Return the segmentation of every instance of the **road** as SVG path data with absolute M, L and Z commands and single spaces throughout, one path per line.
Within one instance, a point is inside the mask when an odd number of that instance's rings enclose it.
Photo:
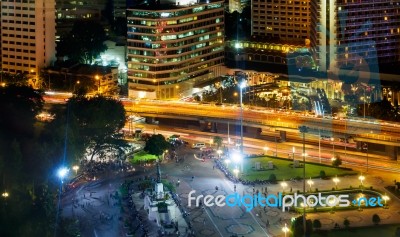
M 302 145 L 301 140 L 296 140 L 288 142 L 276 143 L 273 141 L 267 141 L 259 139 L 245 138 L 244 139 L 244 149 L 247 154 L 259 154 L 264 153 L 268 155 L 272 155 L 276 152 L 279 157 L 288 158 L 289 156 L 293 159 L 293 147 L 295 147 L 294 159 L 302 159 Z M 196 131 L 195 131 L 168 126 L 152 125 L 147 124 L 143 125 L 145 128 L 144 132 L 149 133 L 160 133 L 167 137 L 168 137 L 174 134 L 180 135 L 183 139 L 192 143 L 197 142 L 203 142 L 209 146 L 213 137 L 217 135 L 223 137 L 225 146 L 227 146 L 228 138 L 226 134 L 220 134 Z M 345 149 L 342 143 L 336 142 L 334 150 L 335 154 L 340 156 L 343 161 L 343 166 L 355 169 L 365 173 L 367 170 L 367 160 L 366 153 L 357 151 L 354 149 Z M 332 164 L 333 148 L 331 142 L 324 141 L 322 144 L 321 149 L 314 143 L 306 144 L 306 161 L 319 162 L 326 164 Z M 390 160 L 383 156 L 372 154 L 368 154 L 368 169 L 383 172 L 400 173 L 400 164 L 396 161 Z M 232 142 L 241 137 L 235 136 L 230 136 Z M 268 151 L 264 150 L 268 146 Z M 128 132 L 128 123 L 126 126 Z

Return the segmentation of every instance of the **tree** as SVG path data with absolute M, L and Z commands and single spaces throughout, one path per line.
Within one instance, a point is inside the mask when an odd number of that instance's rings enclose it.
M 395 237 L 400 237 L 400 227 L 398 227 L 396 228 Z
M 95 58 L 96 58 L 103 52 L 107 50 L 107 46 L 103 43 L 106 39 L 106 34 L 104 29 L 99 22 L 86 20 L 81 21 L 77 21 L 73 26 L 72 30 L 68 34 L 61 37 L 60 41 L 57 45 L 57 56 L 66 56 L 73 61 L 91 64 Z
M 291 226 L 291 230 L 293 234 L 293 237 L 303 237 L 304 235 L 303 216 L 298 216 L 300 217 L 295 218 Z M 308 219 L 307 221 L 306 219 L 306 229 L 305 234 L 306 232 L 306 236 L 310 236 L 313 230 L 313 225 L 312 221 Z
M 0 87 L 0 106 L 1 110 L 0 123 L 0 129 L 1 133 L 8 141 L 12 141 L 14 137 L 18 137 L 33 136 L 34 128 L 33 126 L 36 120 L 36 115 L 42 110 L 44 103 L 41 92 L 32 88 L 27 86 L 10 85 L 5 87 Z
M 276 181 L 277 179 L 275 174 L 270 174 L 269 179 L 268 180 L 272 183 L 276 183 Z
M 170 147 L 170 145 L 166 140 L 164 136 L 160 134 L 155 134 L 157 135 L 152 135 L 147 141 L 144 150 L 149 153 L 153 155 L 155 155 L 159 157 L 161 155 Z
M 342 161 L 339 155 L 335 155 L 335 157 L 332 161 L 332 166 L 336 167 L 340 167 L 338 166 L 342 165 Z
M 221 147 L 223 140 L 223 138 L 219 136 L 214 136 L 213 141 L 214 144 L 216 144 L 218 149 Z
M 343 226 L 344 225 L 346 229 L 349 228 L 350 222 L 346 217 L 343 222 Z
M 317 230 L 317 231 L 322 227 L 321 223 L 319 219 L 315 219 L 313 222 L 313 228 Z
M 119 156 L 124 153 L 123 148 L 127 146 L 126 142 L 120 138 L 115 136 L 124 126 L 126 118 L 126 112 L 121 102 L 114 99 L 100 96 L 90 98 L 84 97 L 74 97 L 67 102 L 66 119 L 71 130 L 71 134 L 70 138 L 74 138 L 76 145 L 87 151 L 91 161 L 96 154 L 101 158 L 105 155 L 107 150 L 111 150 Z M 83 147 L 79 146 L 83 143 Z
M 320 178 L 322 179 L 326 178 L 326 174 L 324 170 L 321 170 L 320 173 Z
M 378 225 L 379 224 L 381 220 L 378 214 L 374 214 L 372 217 L 372 222 L 376 225 Z

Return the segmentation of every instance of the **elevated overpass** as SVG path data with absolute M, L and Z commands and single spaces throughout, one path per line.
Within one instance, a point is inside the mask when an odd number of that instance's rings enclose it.
M 358 150 L 362 150 L 366 146 L 369 152 L 377 151 L 382 152 L 392 159 L 398 159 L 400 143 L 400 124 L 367 119 L 349 119 L 341 120 L 306 116 L 301 113 L 282 111 L 275 111 L 262 108 L 256 108 L 246 107 L 243 111 L 243 117 L 244 135 L 250 137 L 257 137 L 266 132 L 273 133 L 283 142 L 286 138 L 286 133 L 292 133 L 299 134 L 298 127 L 304 125 L 310 128 L 307 136 L 324 136 L 338 138 L 347 138 L 352 137 L 356 143 Z M 150 119 L 170 119 L 176 121 L 192 121 L 192 126 L 196 126 L 201 130 L 208 130 L 217 132 L 226 133 L 228 129 L 234 132 L 240 124 L 240 108 L 237 106 L 218 106 L 207 104 L 184 103 L 159 101 L 142 101 L 134 103 L 124 103 L 126 110 L 130 113 L 134 113 Z

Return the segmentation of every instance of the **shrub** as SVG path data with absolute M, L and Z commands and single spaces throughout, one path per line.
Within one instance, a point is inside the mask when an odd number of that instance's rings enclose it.
M 396 228 L 395 237 L 400 237 L 400 227 L 398 227 Z
M 350 224 L 350 222 L 346 217 L 343 222 L 343 225 L 346 227 L 344 228 L 348 228 Z
M 372 217 L 372 222 L 376 225 L 378 225 L 379 224 L 381 220 L 378 214 L 374 214 Z
M 339 167 L 342 163 L 342 161 L 339 155 L 335 155 L 335 159 L 333 159 L 332 164 L 332 166 L 337 167 Z
M 275 174 L 270 174 L 269 179 L 268 180 L 273 183 L 276 183 L 277 179 Z
M 320 173 L 320 178 L 325 179 L 326 178 L 326 174 L 324 170 L 321 170 Z
M 322 227 L 322 225 L 319 219 L 315 219 L 313 222 L 313 227 L 318 230 Z

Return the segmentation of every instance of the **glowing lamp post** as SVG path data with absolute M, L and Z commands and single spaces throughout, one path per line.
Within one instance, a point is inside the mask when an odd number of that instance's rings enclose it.
M 220 159 L 222 152 L 222 150 L 217 150 L 217 153 Z
M 236 152 L 232 154 L 232 158 L 233 162 L 236 162 L 234 163 L 239 164 L 240 162 L 241 166 L 241 172 L 243 172 L 243 158 L 241 153 L 238 153 Z
M 267 154 L 269 149 L 270 148 L 266 146 L 262 149 L 266 152 L 264 153 Z
M 246 86 L 246 82 L 244 81 L 242 81 L 239 86 L 240 88 L 240 134 L 241 138 L 240 151 L 241 156 L 245 155 L 244 154 L 243 148 L 243 106 L 242 99 L 243 95 L 242 94 L 243 88 L 247 87 Z M 241 170 L 243 173 L 243 163 L 241 163 Z
M 6 190 L 3 194 L 2 192 L 2 197 L 6 199 L 9 195 L 9 194 Z
M 294 152 L 295 154 L 295 147 L 292 147 L 292 153 L 293 163 L 295 158 Z
M 75 171 L 75 172 L 77 176 L 77 172 L 79 168 L 80 167 L 76 165 L 71 168 Z
M 280 184 L 282 187 L 283 192 L 282 190 L 283 194 L 286 187 L 287 187 L 287 183 L 284 181 Z
M 313 188 L 311 188 L 314 183 L 311 178 L 310 176 L 310 178 L 307 182 L 310 187 L 310 193 L 312 189 Z
M 236 167 L 233 171 L 236 177 L 238 177 L 238 175 L 239 171 Z
M 61 181 L 62 184 L 63 182 L 63 180 L 67 175 L 69 171 L 69 169 L 67 168 L 63 167 L 59 169 L 57 173 L 57 174 Z
M 335 177 L 334 179 L 333 177 L 333 182 L 335 183 L 335 187 L 337 190 L 337 183 L 340 182 L 339 178 Z
M 384 195 L 385 196 L 382 196 L 383 201 L 384 199 L 384 208 L 387 208 L 387 201 L 391 199 L 386 195 Z
M 362 175 L 361 175 L 357 178 L 360 180 L 361 186 L 362 187 L 363 186 L 363 182 L 365 179 L 366 178 Z
M 289 227 L 288 229 L 286 222 L 285 225 L 282 229 L 283 233 L 284 231 L 284 236 L 286 237 L 287 236 L 287 232 L 289 232 Z
M 226 166 L 228 169 L 228 167 L 231 162 L 231 160 L 227 159 L 225 159 Z

